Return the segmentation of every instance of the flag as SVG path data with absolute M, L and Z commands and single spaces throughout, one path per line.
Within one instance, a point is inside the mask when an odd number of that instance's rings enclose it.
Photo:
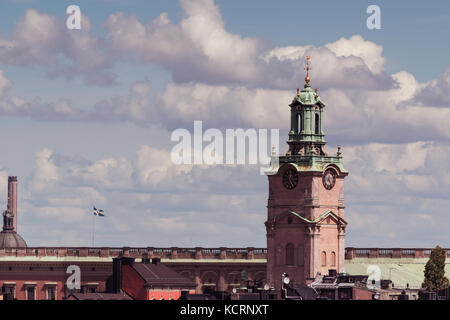
M 93 213 L 95 216 L 99 216 L 103 217 L 104 215 L 103 210 L 99 209 L 98 210 L 95 206 L 93 209 Z

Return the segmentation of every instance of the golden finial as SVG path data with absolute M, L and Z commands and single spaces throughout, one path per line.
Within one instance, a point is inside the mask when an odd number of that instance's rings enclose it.
M 309 64 L 310 58 L 309 54 L 307 57 L 306 55 L 306 68 L 303 68 L 307 71 L 306 72 L 305 82 L 308 83 L 310 82 L 309 71 L 312 70 L 312 69 Z

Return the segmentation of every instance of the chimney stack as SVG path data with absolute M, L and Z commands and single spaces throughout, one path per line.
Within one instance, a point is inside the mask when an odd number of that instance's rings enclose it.
M 122 289 L 122 266 L 127 265 L 132 266 L 134 263 L 135 258 L 125 257 L 119 257 L 117 258 L 113 258 L 113 265 L 112 286 L 112 293 L 120 293 Z
M 9 176 L 8 179 L 8 205 L 7 209 L 11 211 L 13 214 L 13 229 L 16 233 L 17 231 L 17 223 L 18 219 L 17 214 L 17 195 L 18 191 L 17 186 L 17 176 Z

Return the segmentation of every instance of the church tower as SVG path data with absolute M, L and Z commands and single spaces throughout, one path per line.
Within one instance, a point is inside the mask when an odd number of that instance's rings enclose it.
M 17 233 L 17 198 L 18 194 L 17 183 L 17 176 L 8 176 L 8 196 L 7 209 L 3 213 L 3 229 L 0 233 L 0 249 L 5 248 L 26 248 L 27 245 L 23 238 Z
M 307 56 L 305 84 L 302 90 L 297 89 L 297 93 L 290 105 L 291 123 L 288 142 L 289 149 L 285 155 L 275 156 L 277 161 L 272 161 L 272 167 L 266 172 L 269 182 L 268 215 L 265 223 L 267 240 L 267 281 L 269 285 L 278 289 L 281 287 L 281 276 L 285 271 L 295 283 L 308 283 L 319 273 L 328 274 L 329 270 L 343 271 L 345 250 L 344 244 L 346 224 L 344 217 L 344 179 L 348 174 L 343 164 L 340 146 L 335 155 L 328 155 L 325 151 L 325 138 L 323 124 L 323 116 L 325 107 L 316 90 L 311 90 L 309 72 L 309 56 Z

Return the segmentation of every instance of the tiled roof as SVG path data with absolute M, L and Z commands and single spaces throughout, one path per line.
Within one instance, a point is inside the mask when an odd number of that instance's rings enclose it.
M 133 266 L 134 270 L 146 281 L 146 285 L 150 286 L 157 285 L 173 285 L 191 288 L 189 287 L 195 288 L 197 283 L 179 274 L 170 268 L 161 263 L 154 264 L 152 263 L 134 263 Z
M 132 300 L 132 298 L 126 294 L 124 293 L 72 293 L 71 296 L 78 300 Z

